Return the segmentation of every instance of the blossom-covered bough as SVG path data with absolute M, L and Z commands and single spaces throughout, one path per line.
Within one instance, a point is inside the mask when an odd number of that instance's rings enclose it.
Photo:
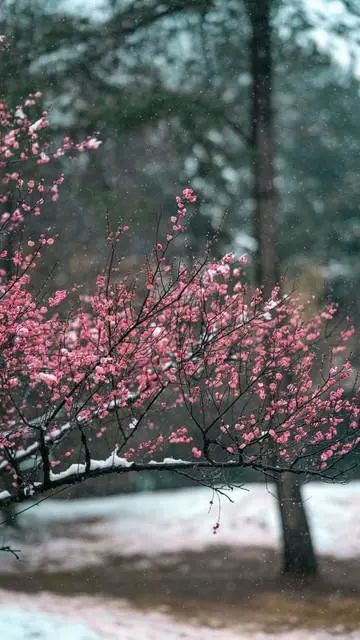
M 183 190 L 163 237 L 157 240 L 138 275 L 122 274 L 119 252 L 126 225 L 109 234 L 109 259 L 106 269 L 98 277 L 93 292 L 85 295 L 72 291 L 38 292 L 32 287 L 32 274 L 47 247 L 55 241 L 45 233 L 34 239 L 26 236 L 26 217 L 39 214 L 46 201 L 57 200 L 62 175 L 48 184 L 36 175 L 40 165 L 99 146 L 95 137 L 74 145 L 68 138 L 55 150 L 41 140 L 47 125 L 46 112 L 34 121 L 28 114 L 37 106 L 38 95 L 33 95 L 13 111 L 0 104 L 1 235 L 0 322 L 0 505 L 17 502 L 90 478 L 115 473 L 167 470 L 204 478 L 205 470 L 208 483 L 219 481 L 228 470 L 249 467 L 274 476 L 285 471 L 332 478 L 344 470 L 338 464 L 359 446 L 359 388 L 346 357 L 353 328 L 339 328 L 334 305 L 310 317 L 293 295 L 284 295 L 276 288 L 267 300 L 260 289 L 251 291 L 242 277 L 245 260 L 230 253 L 215 262 L 208 253 L 191 262 L 172 257 L 180 235 L 185 231 L 187 210 L 197 199 L 190 187 Z

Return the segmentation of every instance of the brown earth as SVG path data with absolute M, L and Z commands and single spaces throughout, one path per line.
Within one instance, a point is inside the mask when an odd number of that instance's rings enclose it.
M 79 594 L 103 595 L 122 598 L 143 609 L 160 609 L 180 619 L 216 627 L 253 624 L 269 631 L 302 627 L 310 629 L 317 628 L 349 632 L 360 628 L 360 560 L 341 560 L 324 557 L 320 559 L 320 576 L 314 581 L 292 581 L 280 575 L 280 559 L 277 553 L 268 549 L 211 547 L 208 551 L 165 554 L 154 557 L 135 556 L 131 557 L 108 556 L 102 565 L 70 571 L 37 570 L 32 572 L 21 571 L 0 576 L 0 589 L 27 592 L 48 591 L 64 595 Z

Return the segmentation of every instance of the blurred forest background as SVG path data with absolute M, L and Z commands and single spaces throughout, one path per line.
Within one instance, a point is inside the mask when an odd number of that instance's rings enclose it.
M 174 209 L 174 196 L 189 183 L 200 196 L 199 212 L 191 219 L 185 251 L 200 254 L 208 238 L 217 233 L 216 252 L 234 251 L 250 255 L 249 279 L 258 282 L 257 268 L 264 252 L 269 251 L 259 280 L 266 278 L 266 264 L 276 263 L 285 285 L 295 289 L 304 300 L 311 300 L 314 308 L 330 299 L 339 303 L 341 312 L 359 325 L 360 247 L 359 182 L 360 137 L 359 133 L 360 7 L 356 0 L 162 0 L 1 0 L 0 31 L 7 38 L 0 57 L 1 92 L 14 107 L 29 91 L 40 90 L 49 113 L 53 141 L 69 132 L 74 139 L 94 133 L 104 142 L 96 154 L 63 164 L 66 180 L 59 202 L 39 220 L 32 219 L 33 232 L 49 228 L 60 237 L 49 253 L 40 278 L 51 272 L 57 288 L 64 288 L 77 281 L 89 289 L 106 259 L 106 217 L 114 223 L 131 220 L 132 232 L 124 249 L 124 270 L 135 271 L 154 241 L 159 217 L 167 218 Z M 263 121 L 270 131 L 273 184 L 262 246 L 257 209 L 264 194 L 253 188 L 259 153 L 254 107 L 254 74 L 263 55 L 272 69 L 263 68 L 268 104 L 259 102 L 260 108 L 269 109 Z M 142 488 L 153 479 L 138 478 Z

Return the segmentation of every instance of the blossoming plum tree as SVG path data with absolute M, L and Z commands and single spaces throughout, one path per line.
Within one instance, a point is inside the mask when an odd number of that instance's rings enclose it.
M 209 254 L 189 264 L 181 258 L 171 258 L 169 249 L 186 230 L 187 208 L 197 201 L 192 189 L 184 188 L 163 238 L 158 238 L 138 275 L 122 275 L 118 256 L 121 237 L 129 231 L 124 225 L 108 235 L 109 257 L 106 269 L 98 276 L 93 292 L 82 296 L 73 287 L 72 291 L 39 292 L 32 287 L 32 274 L 48 245 L 55 241 L 44 233 L 35 239 L 25 237 L 27 217 L 40 215 L 44 203 L 57 200 L 63 175 L 48 183 L 37 175 L 38 165 L 52 162 L 63 156 L 96 148 L 100 142 L 91 137 L 75 145 L 68 137 L 55 151 L 41 138 L 48 125 L 46 112 L 34 121 L 29 114 L 38 104 L 37 93 L 11 112 L 3 102 L 0 106 L 0 164 L 1 176 L 0 257 L 2 265 L 0 273 L 0 473 L 1 481 L 0 504 L 8 504 L 90 478 L 107 474 L 165 470 L 194 474 L 198 471 L 218 472 L 245 466 L 275 475 L 287 471 L 332 477 L 336 474 L 336 463 L 359 445 L 359 389 L 346 356 L 347 343 L 353 334 L 352 327 L 339 329 L 334 305 L 310 317 L 293 295 L 283 295 L 276 287 L 267 299 L 259 288 L 251 292 L 241 276 L 245 259 L 230 253 L 215 262 Z

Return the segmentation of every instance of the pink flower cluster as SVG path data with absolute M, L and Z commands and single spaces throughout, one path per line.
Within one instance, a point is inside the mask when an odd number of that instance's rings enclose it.
M 74 154 L 82 153 L 89 150 L 97 149 L 101 142 L 95 138 L 90 136 L 78 143 L 74 143 L 69 137 L 65 137 L 62 145 L 55 150 L 51 149 L 51 145 L 43 137 L 43 131 L 49 127 L 48 115 L 46 111 L 39 112 L 39 100 L 42 94 L 37 92 L 28 96 L 24 103 L 18 105 L 15 110 L 11 111 L 5 102 L 0 102 L 0 168 L 1 172 L 0 181 L 0 204 L 5 205 L 4 210 L 0 216 L 0 232 L 8 231 L 23 224 L 25 215 L 32 214 L 38 216 L 47 201 L 57 202 L 59 195 L 59 186 L 63 184 L 64 178 L 61 173 L 48 185 L 44 178 L 24 177 L 26 167 L 26 175 L 30 172 L 37 176 L 37 166 L 48 164 L 70 152 Z M 32 119 L 32 113 L 37 113 L 39 117 L 35 120 Z
M 17 487 L 28 479 L 18 460 L 37 460 L 30 466 L 32 475 L 49 478 L 50 470 L 81 460 L 86 468 L 100 438 L 105 459 L 113 450 L 120 459 L 142 463 L 160 454 L 173 453 L 194 462 L 240 462 L 259 468 L 283 466 L 325 471 L 359 445 L 360 394 L 358 385 L 351 387 L 352 371 L 346 355 L 354 330 L 349 327 L 337 333 L 328 330 L 338 311 L 332 305 L 309 318 L 294 296 L 284 296 L 277 288 L 267 300 L 260 289 L 252 291 L 241 277 L 245 259 L 230 252 L 220 260 L 197 260 L 192 264 L 170 258 L 169 246 L 186 228 L 187 205 L 197 202 L 192 189 L 186 188 L 176 200 L 176 213 L 170 217 L 170 226 L 145 262 L 135 287 L 131 278 L 119 276 L 116 241 L 128 229 L 123 227 L 109 238 L 114 253 L 113 271 L 98 276 L 94 292 L 80 296 L 77 302 L 74 288 L 70 307 L 67 290 L 56 291 L 45 300 L 32 293 L 31 272 L 42 252 L 55 241 L 50 236 L 28 241 L 26 251 L 18 250 L 11 255 L 2 247 L 0 260 L 16 264 L 16 274 L 9 276 L 5 268 L 0 271 L 0 467 Z M 93 137 L 75 146 L 66 138 L 63 147 L 52 153 L 41 145 L 39 135 L 48 125 L 45 112 L 33 124 L 24 111 L 38 100 L 34 95 L 12 115 L 3 104 L 0 110 L 0 160 L 3 207 L 10 203 L 9 188 L 23 189 L 24 197 L 1 218 L 2 229 L 13 230 L 24 221 L 24 213 L 37 215 L 47 196 L 56 201 L 63 178 L 59 177 L 48 188 L 40 177 L 22 179 L 19 169 L 11 170 L 8 164 L 18 158 L 25 163 L 57 157 L 70 150 L 84 151 L 99 146 Z

